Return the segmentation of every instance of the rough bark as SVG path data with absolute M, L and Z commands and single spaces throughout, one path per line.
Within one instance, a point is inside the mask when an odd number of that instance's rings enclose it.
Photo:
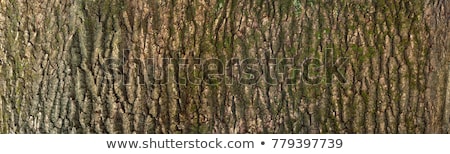
M 303 0 L 278 1 L 272 0 L 182 0 L 178 1 L 140 0 L 85 0 L 42 0 L 36 1 L 14 0 L 2 0 L 0 14 L 0 133 L 7 133 L 450 133 L 450 127 L 450 38 L 450 2 L 443 0 L 408 1 L 404 0 L 319 1 Z M 261 73 L 256 84 L 238 83 L 245 75 L 246 68 L 237 68 L 233 62 L 227 63 L 234 58 L 242 59 L 257 58 L 255 66 Z M 222 61 L 224 66 L 235 66 L 224 70 L 222 81 L 218 78 L 208 78 L 200 65 L 195 65 L 196 59 L 202 62 L 213 58 Z M 293 71 L 285 66 L 300 68 L 305 60 L 316 58 L 325 64 L 315 71 Z M 342 67 L 336 68 L 331 65 L 338 58 L 348 58 Z M 277 61 L 284 71 L 273 73 L 272 62 Z M 304 75 L 320 77 L 317 81 L 299 80 Z M 297 84 L 288 84 L 287 76 L 297 76 Z M 344 80 L 329 70 L 343 72 Z M 168 81 L 158 80 L 165 75 L 171 77 Z M 165 58 L 172 58 L 169 63 Z

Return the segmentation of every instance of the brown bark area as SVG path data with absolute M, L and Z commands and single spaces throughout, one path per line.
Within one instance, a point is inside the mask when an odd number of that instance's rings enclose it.
M 251 1 L 227 0 L 183 0 L 179 1 L 137 0 L 74 1 L 48 0 L 35 1 L 1 0 L 0 21 L 0 133 L 449 133 L 450 129 L 450 30 L 450 2 L 442 0 L 408 1 L 401 0 L 327 1 L 294 0 L 288 1 L 255 0 Z M 236 65 L 231 58 L 245 59 L 254 58 L 259 60 L 251 66 L 262 72 L 259 82 L 252 84 L 239 84 L 240 79 L 249 74 L 241 73 L 247 69 Z M 205 78 L 205 69 L 195 61 L 203 62 L 213 58 L 222 61 L 225 68 L 222 80 Z M 316 71 L 292 71 L 288 66 L 302 68 L 302 62 L 315 57 L 325 64 Z M 333 61 L 340 58 L 347 58 L 347 62 L 339 71 L 343 72 L 345 83 L 337 75 L 330 72 Z M 319 83 L 313 84 L 301 79 L 304 74 L 319 77 Z M 289 84 L 288 76 L 297 76 L 297 84 Z M 275 67 L 286 69 L 285 73 L 275 72 Z M 164 75 L 169 76 L 168 81 L 160 80 Z M 150 66 L 149 59 L 156 64 L 154 68 Z M 282 63 L 274 67 L 273 62 Z M 170 63 L 164 58 L 171 58 Z

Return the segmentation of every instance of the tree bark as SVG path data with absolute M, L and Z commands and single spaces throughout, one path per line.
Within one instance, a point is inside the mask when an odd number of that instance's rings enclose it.
M 269 0 L 186 0 L 174 1 L 76 0 L 72 1 L 54 0 L 27 1 L 22 0 L 6 0 L 0 2 L 0 133 L 7 133 L 450 133 L 450 38 L 450 2 L 442 0 L 406 1 L 402 0 L 320 1 L 300 0 L 281 1 Z

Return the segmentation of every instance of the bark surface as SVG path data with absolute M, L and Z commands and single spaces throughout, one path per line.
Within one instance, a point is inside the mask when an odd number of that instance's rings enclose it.
M 174 0 L 170 1 L 156 0 L 70 0 L 1 0 L 0 16 L 0 133 L 7 133 L 450 133 L 450 0 L 363 0 L 359 1 L 305 0 Z M 217 59 L 230 69 L 223 70 L 222 78 L 208 78 L 201 66 L 195 64 L 198 59 L 202 62 L 208 59 Z M 316 59 L 325 64 L 312 70 L 293 70 L 291 66 L 303 69 L 303 62 L 308 59 Z M 256 58 L 256 62 L 247 67 L 236 67 L 234 62 L 228 63 L 233 58 L 241 59 Z M 258 82 L 251 84 L 240 84 L 241 79 L 249 76 L 251 70 L 259 70 Z M 334 67 L 334 61 L 340 58 L 348 59 L 339 67 Z M 295 84 L 289 84 L 288 76 L 297 77 Z M 304 75 L 318 79 L 313 81 L 304 81 Z M 164 74 L 169 77 L 167 81 L 159 80 Z M 274 67 L 280 67 L 281 73 L 274 72 Z M 343 72 L 343 78 L 339 77 L 335 71 Z M 273 61 L 267 59 L 275 60 L 280 65 L 272 66 Z M 171 58 L 170 63 L 164 58 Z

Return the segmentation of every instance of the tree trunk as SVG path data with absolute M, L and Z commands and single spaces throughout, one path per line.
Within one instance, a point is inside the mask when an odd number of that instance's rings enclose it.
M 27 1 L 23 0 L 1 0 L 0 20 L 0 133 L 7 133 L 450 133 L 450 38 L 450 2 L 445 0 L 407 1 L 403 0 L 321 1 L 299 0 L 280 1 L 270 0 L 183 0 L 179 1 L 139 0 L 76 0 L 72 1 L 56 0 Z

